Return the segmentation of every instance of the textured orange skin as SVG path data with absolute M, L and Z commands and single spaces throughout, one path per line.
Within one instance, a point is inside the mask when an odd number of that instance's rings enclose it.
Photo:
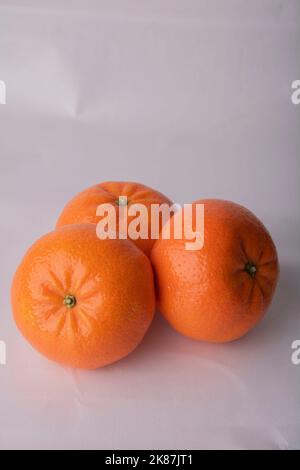
M 97 208 L 100 204 L 107 203 L 115 204 L 117 215 L 119 210 L 116 200 L 121 196 L 127 196 L 129 203 L 134 203 L 143 204 L 148 208 L 149 228 L 149 239 L 142 239 L 132 240 L 139 248 L 149 256 L 155 241 L 150 238 L 151 230 L 151 221 L 150 210 L 151 204 L 166 204 L 171 205 L 172 203 L 167 197 L 155 190 L 141 184 L 133 182 L 104 182 L 91 187 L 78 194 L 66 205 L 58 219 L 56 226 L 58 227 L 70 224 L 85 223 L 92 223 L 97 224 L 101 218 L 96 215 Z M 128 225 L 132 219 L 128 216 Z
M 50 359 L 75 368 L 94 369 L 114 362 L 124 357 L 136 348 L 145 334 L 154 316 L 155 299 L 152 268 L 149 260 L 130 240 L 99 240 L 96 235 L 95 226 L 90 223 L 63 227 L 44 236 L 31 247 L 23 259 L 14 277 L 11 294 L 14 316 L 17 326 L 28 341 L 40 352 Z M 63 298 L 69 294 L 75 295 L 77 304 L 69 310 L 63 303 Z
M 184 240 L 158 240 L 154 246 L 151 257 L 155 272 L 159 309 L 173 327 L 182 334 L 196 339 L 214 342 L 227 342 L 241 337 L 257 324 L 270 304 L 277 284 L 279 268 L 276 249 L 270 236 L 263 224 L 248 210 L 227 200 L 197 200 L 193 203 L 204 203 L 204 247 L 197 251 L 185 251 Z M 252 278 L 244 269 L 247 262 L 253 262 L 257 267 L 256 277 Z

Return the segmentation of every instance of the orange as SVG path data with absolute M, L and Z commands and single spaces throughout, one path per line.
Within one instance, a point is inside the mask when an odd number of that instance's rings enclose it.
M 227 342 L 241 337 L 257 324 L 270 304 L 276 287 L 279 270 L 276 248 L 267 230 L 257 217 L 244 207 L 229 201 L 208 199 L 196 201 L 192 206 L 195 213 L 195 204 L 204 203 L 204 247 L 199 251 L 186 251 L 184 238 L 175 239 L 174 232 L 170 240 L 158 240 L 154 246 L 151 257 L 155 272 L 157 286 L 158 304 L 162 313 L 172 326 L 182 334 L 192 338 L 214 342 Z
M 139 238 L 136 240 L 131 240 L 143 251 L 149 256 L 155 240 L 151 238 L 151 204 L 167 204 L 170 206 L 172 203 L 166 196 L 155 190 L 141 184 L 132 182 L 104 182 L 91 187 L 78 194 L 66 205 L 58 219 L 57 223 L 57 227 L 69 224 L 86 223 L 93 223 L 97 224 L 100 220 L 100 217 L 96 215 L 97 207 L 101 204 L 110 203 L 115 206 L 118 220 L 119 206 L 119 196 L 127 196 L 127 202 L 129 207 L 133 204 L 141 204 L 146 205 L 148 217 L 148 239 Z M 133 216 L 128 216 L 128 224 L 133 220 Z M 160 220 L 160 228 L 162 223 Z
M 136 348 L 145 334 L 154 316 L 155 300 L 152 268 L 149 260 L 130 240 L 99 240 L 96 235 L 95 226 L 90 223 L 63 227 L 44 236 L 31 247 L 22 261 L 15 274 L 12 287 L 12 303 L 15 321 L 21 332 L 36 349 L 50 359 L 74 368 L 93 369 L 112 363 L 124 357 Z

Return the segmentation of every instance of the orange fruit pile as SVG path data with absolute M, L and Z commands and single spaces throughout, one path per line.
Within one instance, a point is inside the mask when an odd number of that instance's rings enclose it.
M 279 265 L 275 246 L 266 228 L 249 210 L 233 202 L 218 200 L 200 200 L 193 203 L 193 210 L 199 202 L 204 205 L 204 243 L 201 249 L 193 251 L 186 250 L 186 237 L 178 238 L 174 232 L 174 221 L 178 214 L 184 216 L 184 208 L 169 219 L 170 239 L 151 239 L 151 204 L 173 204 L 168 198 L 159 192 L 138 183 L 109 182 L 93 186 L 79 194 L 66 205 L 58 219 L 56 229 L 38 240 L 26 253 L 14 276 L 11 293 L 12 307 L 16 324 L 23 335 L 38 351 L 50 359 L 73 368 L 95 369 L 117 361 L 132 352 L 142 340 L 154 317 L 156 301 L 161 313 L 178 332 L 195 339 L 216 342 L 225 342 L 241 338 L 258 323 L 271 303 L 278 279 Z M 147 239 L 100 239 L 97 235 L 97 206 L 110 202 L 119 212 L 120 197 L 125 199 L 127 206 L 137 202 L 147 207 L 144 216 L 149 222 Z

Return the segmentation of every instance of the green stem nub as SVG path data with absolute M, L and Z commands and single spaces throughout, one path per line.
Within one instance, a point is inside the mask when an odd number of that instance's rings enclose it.
M 63 303 L 67 308 L 72 309 L 76 304 L 76 299 L 74 295 L 69 294 L 67 295 L 66 295 L 63 301 Z
M 251 262 L 247 262 L 249 263 L 246 263 L 245 267 L 245 271 L 253 278 L 255 278 L 257 272 L 257 268 L 255 264 Z
M 115 201 L 116 205 L 124 207 L 126 207 L 129 203 L 127 196 L 119 196 L 119 198 Z

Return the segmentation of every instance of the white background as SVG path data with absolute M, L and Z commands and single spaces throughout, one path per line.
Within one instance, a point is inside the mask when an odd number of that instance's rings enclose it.
M 300 78 L 300 0 L 239 0 L 71 1 L 0 0 L 0 78 L 7 84 L 7 105 L 0 105 L 0 338 L 7 344 L 7 366 L 0 366 L 0 448 L 169 448 L 300 449 L 300 367 L 291 363 L 291 342 L 300 338 L 299 162 L 300 150 L 300 108 L 291 103 L 291 82 Z M 156 187 L 180 204 L 204 197 L 221 197 L 244 204 L 259 216 L 269 229 L 278 248 L 281 265 L 281 279 L 272 307 L 262 323 L 242 340 L 227 345 L 215 345 L 192 341 L 177 334 L 158 316 L 142 344 L 131 356 L 116 364 L 94 372 L 74 371 L 49 362 L 33 350 L 18 333 L 12 319 L 9 296 L 11 278 L 24 252 L 35 239 L 52 229 L 63 205 L 81 189 L 105 180 L 135 180 Z

